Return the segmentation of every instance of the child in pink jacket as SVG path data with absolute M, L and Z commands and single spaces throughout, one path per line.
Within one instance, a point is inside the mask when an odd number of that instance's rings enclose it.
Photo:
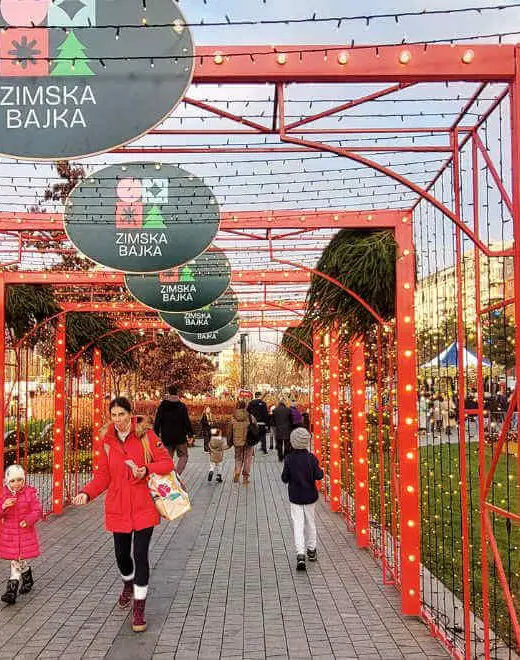
M 35 525 L 42 517 L 42 507 L 35 488 L 25 484 L 25 474 L 23 468 L 18 465 L 11 465 L 5 472 L 4 486 L 0 498 L 0 558 L 11 561 L 11 572 L 6 591 L 0 598 L 4 602 L 12 606 L 16 601 L 17 593 L 24 594 L 29 592 L 33 585 L 32 571 L 26 560 L 40 556 L 39 543 Z

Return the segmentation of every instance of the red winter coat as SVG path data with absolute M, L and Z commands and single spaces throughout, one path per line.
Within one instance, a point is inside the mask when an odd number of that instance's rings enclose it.
M 145 463 L 142 441 L 136 432 L 135 424 L 132 422 L 131 432 L 123 443 L 118 439 L 113 423 L 109 426 L 103 441 L 106 449 L 101 452 L 99 467 L 94 477 L 82 490 L 92 500 L 108 489 L 105 501 L 105 524 L 108 531 L 126 533 L 143 529 L 159 524 L 160 517 L 156 509 L 147 485 L 147 479 L 137 479 L 133 477 L 131 469 L 125 464 L 125 460 L 133 460 L 138 467 L 146 466 L 149 473 L 168 474 L 174 469 L 174 464 L 168 452 L 153 431 L 149 430 L 147 436 L 152 458 L 151 463 Z
M 42 517 L 42 507 L 35 488 L 27 485 L 20 491 L 14 494 L 4 485 L 0 499 L 0 519 L 2 523 L 0 527 L 0 558 L 10 560 L 25 560 L 40 556 L 40 549 L 35 525 Z M 16 497 L 16 504 L 8 509 L 2 510 L 3 503 L 6 499 Z M 25 521 L 28 526 L 24 528 L 20 527 L 20 521 Z

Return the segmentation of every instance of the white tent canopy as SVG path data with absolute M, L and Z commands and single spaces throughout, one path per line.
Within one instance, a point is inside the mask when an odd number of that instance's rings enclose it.
M 458 367 L 458 355 L 457 344 L 454 342 L 441 352 L 441 353 L 425 364 L 421 365 L 420 369 L 435 368 Z M 466 348 L 464 348 L 463 355 L 463 361 L 464 367 L 476 367 L 478 364 L 477 356 Z M 484 359 L 482 361 L 482 366 L 488 367 L 492 365 L 488 360 Z

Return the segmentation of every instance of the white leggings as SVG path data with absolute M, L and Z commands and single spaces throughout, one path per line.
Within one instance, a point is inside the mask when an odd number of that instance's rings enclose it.
M 10 580 L 21 580 L 21 574 L 27 572 L 30 567 L 26 560 L 11 560 L 11 569 Z
M 215 472 L 216 475 L 219 475 L 221 473 L 222 467 L 223 462 L 217 463 L 213 463 L 210 459 L 210 470 L 211 472 Z
M 290 503 L 291 516 L 293 523 L 295 547 L 297 555 L 305 554 L 305 549 L 316 550 L 317 535 L 314 517 L 315 503 L 303 505 Z

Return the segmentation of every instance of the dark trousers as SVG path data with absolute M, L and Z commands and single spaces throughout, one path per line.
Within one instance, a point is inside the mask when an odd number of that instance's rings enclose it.
M 128 533 L 114 533 L 114 547 L 117 564 L 122 576 L 128 576 L 134 574 L 134 583 L 138 586 L 147 586 L 149 579 L 149 561 L 148 556 L 149 546 L 153 531 L 153 526 L 141 530 Z M 133 538 L 133 554 L 132 551 L 132 536 Z
M 173 460 L 175 457 L 175 453 L 179 459 L 175 463 L 175 468 L 178 475 L 181 475 L 185 468 L 188 461 L 188 444 L 185 443 L 173 446 L 166 446 L 166 448 Z
M 291 449 L 290 442 L 289 438 L 279 437 L 277 433 L 276 438 L 276 446 L 279 462 L 283 461 L 285 455 L 289 453 Z
M 266 443 L 267 433 L 267 426 L 260 424 L 258 424 L 258 428 L 259 432 L 261 449 L 263 453 L 267 453 L 267 447 Z

